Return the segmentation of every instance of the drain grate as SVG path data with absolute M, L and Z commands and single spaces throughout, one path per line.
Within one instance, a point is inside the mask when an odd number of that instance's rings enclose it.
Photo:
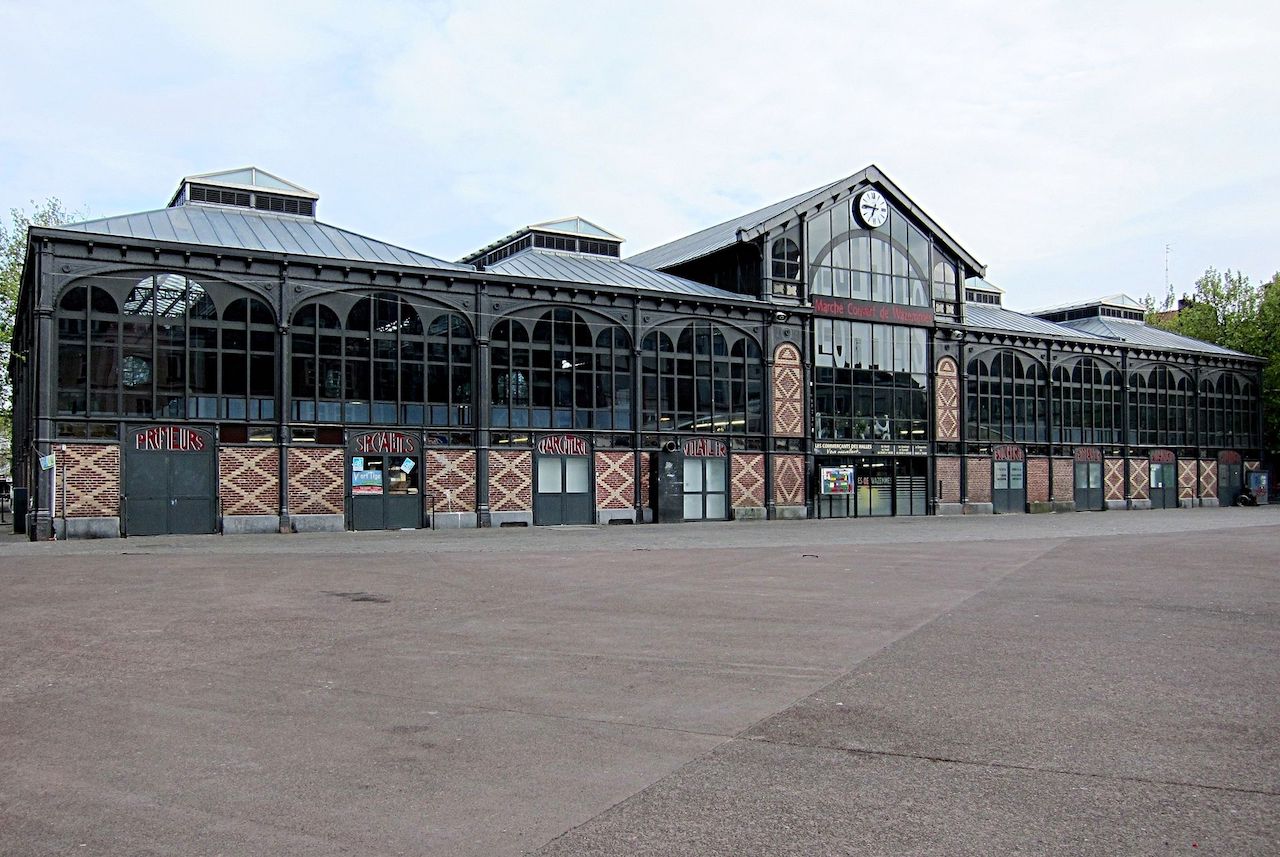
M 345 599 L 352 602 L 375 603 L 383 604 L 388 603 L 392 600 L 387 596 L 375 593 L 371 593 L 362 591 L 354 592 L 322 591 L 322 594 Z

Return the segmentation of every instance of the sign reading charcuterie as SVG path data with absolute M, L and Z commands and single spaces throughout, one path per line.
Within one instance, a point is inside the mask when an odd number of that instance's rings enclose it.
M 210 437 L 201 431 L 183 426 L 153 426 L 133 430 L 133 445 L 137 451 L 202 452 L 211 445 Z
M 361 454 L 390 454 L 395 455 L 416 453 L 417 445 L 415 438 L 410 435 L 393 431 L 376 431 L 363 434 L 356 437 L 354 443 L 354 451 Z
M 538 453 L 544 455 L 585 456 L 589 455 L 589 445 L 586 439 L 579 436 L 567 434 L 559 435 L 545 435 L 538 440 L 536 447 Z
M 683 446 L 683 454 L 687 457 L 726 457 L 728 453 L 728 446 L 724 441 L 707 438 L 691 438 L 685 440 Z

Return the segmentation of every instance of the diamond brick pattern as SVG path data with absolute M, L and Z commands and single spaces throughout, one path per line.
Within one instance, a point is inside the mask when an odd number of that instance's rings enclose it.
M 1200 465 L 1200 498 L 1216 498 L 1218 491 L 1217 461 L 1212 460 L 1201 460 Z
M 774 501 L 776 505 L 793 506 L 804 504 L 804 457 L 795 455 L 776 455 L 773 459 L 774 489 Z
M 627 452 L 597 452 L 594 458 L 596 489 L 596 506 L 602 509 L 634 509 L 634 454 Z
M 935 382 L 935 417 L 936 437 L 940 440 L 959 440 L 959 392 L 958 369 L 956 361 L 950 357 L 944 357 L 938 361 Z
M 344 510 L 344 451 L 339 448 L 290 448 L 288 455 L 288 487 L 289 509 L 291 514 L 342 514 Z
M 790 343 L 784 343 L 775 348 L 772 375 L 773 403 L 773 426 L 775 435 L 787 437 L 797 437 L 802 434 L 804 405 L 801 362 L 798 348 Z
M 1104 474 L 1105 500 L 1124 500 L 1124 459 L 1108 458 L 1104 462 Z
M 428 510 L 434 512 L 473 512 L 476 508 L 476 454 L 474 450 L 451 450 L 429 449 L 426 453 L 426 485 Z
M 1145 459 L 1130 459 L 1130 496 L 1135 499 L 1145 500 L 1149 498 L 1149 461 Z
M 975 503 L 992 503 L 992 466 L 990 457 L 972 457 L 967 460 L 967 501 Z
M 761 454 L 734 454 L 732 462 L 731 506 L 736 507 L 763 507 L 765 503 L 765 456 Z
M 1197 477 L 1196 472 L 1196 461 L 1179 460 L 1178 465 L 1179 474 L 1178 479 L 1178 495 L 1180 500 L 1187 499 L 1194 499 L 1196 490 Z
M 491 451 L 490 456 L 490 510 L 495 511 L 532 511 L 533 502 L 532 465 L 533 455 L 532 451 L 509 451 Z
M 1256 472 L 1261 470 L 1261 461 L 1244 461 L 1244 468 L 1246 472 Z
M 120 448 L 114 445 L 66 444 L 66 450 L 55 449 L 58 472 L 58 481 L 54 515 L 63 516 L 63 485 L 65 485 L 66 517 L 111 517 L 119 515 L 120 469 Z
M 245 447 L 220 447 L 219 452 L 219 483 L 223 515 L 273 515 L 279 512 L 279 448 Z

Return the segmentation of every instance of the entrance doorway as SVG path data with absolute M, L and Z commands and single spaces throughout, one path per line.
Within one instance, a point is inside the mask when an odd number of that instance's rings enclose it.
M 824 518 L 927 515 L 928 495 L 927 459 L 922 457 L 868 457 L 849 459 L 819 459 L 816 485 L 818 492 L 815 502 L 818 517 Z
M 216 448 L 211 431 L 183 426 L 132 427 L 126 434 L 123 482 L 124 529 L 125 535 L 196 534 L 215 533 L 217 528 L 216 471 Z
M 710 520 L 727 520 L 729 511 L 728 490 L 728 446 L 724 441 L 712 438 L 690 438 L 683 442 L 683 519 L 687 521 Z
M 1002 445 L 993 448 L 992 500 L 994 513 L 1022 513 L 1026 511 L 1025 456 L 1021 447 L 1012 445 Z
M 1151 453 L 1150 464 L 1149 495 L 1152 508 L 1178 508 L 1178 487 L 1176 458 L 1171 450 L 1156 450 Z
M 1080 511 L 1089 510 L 1098 511 L 1105 509 L 1105 501 L 1102 472 L 1103 466 L 1101 451 L 1093 448 L 1076 449 L 1074 461 L 1074 494 L 1075 508 Z
M 1219 453 L 1218 460 L 1218 490 L 1219 506 L 1233 506 L 1243 489 L 1243 470 L 1242 461 L 1239 453 L 1232 451 Z
M 593 523 L 592 478 L 590 446 L 584 438 L 573 435 L 556 435 L 542 437 L 537 443 L 534 495 L 534 525 L 576 525 Z
M 351 526 L 354 530 L 416 529 L 423 526 L 419 438 L 397 431 L 374 431 L 356 435 L 349 444 L 347 457 Z

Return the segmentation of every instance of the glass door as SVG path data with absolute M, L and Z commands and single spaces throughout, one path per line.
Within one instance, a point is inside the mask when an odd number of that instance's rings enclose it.
M 684 516 L 685 521 L 708 520 L 726 520 L 728 513 L 727 486 L 727 458 L 713 457 L 685 457 L 683 466 Z
M 587 456 L 571 456 L 539 455 L 536 460 L 534 507 L 534 525 L 593 524 L 591 497 L 591 459 Z

